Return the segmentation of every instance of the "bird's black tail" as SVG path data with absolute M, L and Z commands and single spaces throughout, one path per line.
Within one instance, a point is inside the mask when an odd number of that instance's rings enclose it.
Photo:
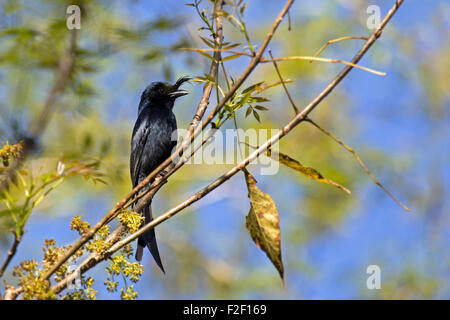
M 156 240 L 155 230 L 154 228 L 144 233 L 140 238 L 139 236 L 135 257 L 137 261 L 142 261 L 143 251 L 146 245 L 147 246 L 155 261 L 164 274 L 165 272 L 164 268 L 162 264 Z M 145 218 L 142 226 L 147 224 L 153 220 L 151 206 L 151 202 L 144 208 L 144 216 Z

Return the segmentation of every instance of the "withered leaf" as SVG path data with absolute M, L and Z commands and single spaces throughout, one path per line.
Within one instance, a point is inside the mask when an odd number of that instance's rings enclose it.
M 252 175 L 245 169 L 243 169 L 245 176 L 249 196 L 251 203 L 250 211 L 246 218 L 246 227 L 257 247 L 264 251 L 279 273 L 284 286 L 284 270 L 281 253 L 281 241 L 278 211 L 274 202 L 270 195 L 265 193 L 256 186 L 256 181 Z

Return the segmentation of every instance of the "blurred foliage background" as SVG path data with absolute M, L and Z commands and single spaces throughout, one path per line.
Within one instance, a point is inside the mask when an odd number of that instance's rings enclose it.
M 375 45 L 359 64 L 387 72 L 386 78 L 355 69 L 310 116 L 356 150 L 377 178 L 413 210 L 407 214 L 374 184 L 348 152 L 306 122 L 302 124 L 280 143 L 279 149 L 353 191 L 350 196 L 332 187 L 309 180 L 282 167 L 276 176 L 261 176 L 253 169 L 260 188 L 271 194 L 279 209 L 286 288 L 282 289 L 277 273 L 262 251 L 256 248 L 244 227 L 249 205 L 245 183 L 241 173 L 178 216 L 157 227 L 160 249 L 167 273 L 163 276 L 146 251 L 143 278 L 135 287 L 141 299 L 178 298 L 285 298 L 292 299 L 383 298 L 450 298 L 449 251 L 449 118 L 450 50 L 448 38 L 450 6 L 446 1 L 415 1 L 405 2 Z M 208 71 L 210 61 L 197 53 L 177 50 L 182 47 L 205 47 L 198 35 L 208 36 L 193 9 L 179 1 L 76 1 L 82 11 L 74 69 L 44 133 L 37 142 L 26 164 L 35 170 L 43 166 L 54 168 L 60 159 L 97 161 L 107 184 L 94 184 L 80 177 L 69 179 L 52 192 L 32 213 L 13 265 L 25 259 L 41 259 L 44 240 L 53 237 L 59 245 L 70 244 L 78 235 L 69 229 L 71 217 L 81 215 L 92 225 L 131 189 L 128 166 L 131 133 L 141 92 L 153 80 L 173 81 L 183 75 L 199 75 Z M 26 1 L 0 0 L 0 142 L 15 143 L 27 134 L 30 122 L 38 116 L 54 78 L 59 58 L 67 48 L 70 36 L 66 26 L 68 1 Z M 270 46 L 275 56 L 313 55 L 326 41 L 344 36 L 368 36 L 366 2 L 361 0 L 296 1 L 291 11 L 291 31 L 283 21 Z M 185 165 L 159 192 L 153 203 L 155 215 L 164 212 L 225 171 L 230 165 Z M 306 105 L 343 66 L 295 61 L 279 63 L 283 77 L 295 80 L 288 86 L 299 108 Z M 265 104 L 270 110 L 261 114 L 261 124 L 242 113 L 238 121 L 241 128 L 280 128 L 292 115 L 289 102 L 280 86 L 266 92 L 271 101 Z M 249 1 L 244 17 L 253 43 L 260 43 L 281 8 L 281 1 Z M 175 110 L 179 127 L 187 127 L 201 95 L 201 86 L 187 87 L 191 94 L 178 102 Z M 351 40 L 328 47 L 321 56 L 349 60 L 361 45 L 361 40 Z M 279 81 L 272 65 L 263 63 L 245 83 Z M 117 299 L 103 287 L 105 264 L 101 264 L 87 274 L 97 279 L 94 287 L 101 299 Z M 368 290 L 366 268 L 372 264 L 380 265 L 382 273 L 382 290 Z M 1 260 L 12 243 L 8 215 L 0 217 Z M 237 78 L 249 59 L 242 57 L 226 62 L 231 77 Z M 244 43 L 241 34 L 225 22 L 225 41 Z M 393 1 L 378 3 L 383 17 Z M 10 284 L 16 284 L 11 265 L 5 277 Z

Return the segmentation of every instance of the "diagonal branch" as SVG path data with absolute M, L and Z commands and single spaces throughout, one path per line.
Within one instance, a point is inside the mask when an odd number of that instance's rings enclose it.
M 2 277 L 4 273 L 15 254 L 17 250 L 17 248 L 21 241 L 22 236 L 15 233 L 14 236 L 14 241 L 11 247 L 8 251 L 8 255 L 1 267 L 0 270 L 0 278 Z
M 290 56 L 284 57 L 267 59 L 262 57 L 259 61 L 259 63 L 266 63 L 274 61 L 289 61 L 304 60 L 312 62 L 315 61 L 329 63 L 335 63 L 344 64 L 350 66 L 381 76 L 385 76 L 387 73 L 382 72 L 366 67 L 351 63 L 345 60 L 340 59 L 324 58 L 313 56 Z M 228 53 L 232 53 L 236 56 L 244 56 L 253 57 L 251 53 L 230 50 L 222 49 L 222 50 L 210 48 L 203 49 L 193 48 L 180 48 L 179 50 L 191 51 L 198 52 L 205 52 L 209 51 L 216 52 L 218 51 Z M 366 39 L 366 37 L 360 37 Z

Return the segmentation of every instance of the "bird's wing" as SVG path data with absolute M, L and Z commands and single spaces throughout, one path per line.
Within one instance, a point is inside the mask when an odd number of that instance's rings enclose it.
M 144 117 L 138 119 L 134 128 L 133 133 L 131 147 L 130 166 L 131 180 L 132 178 L 133 188 L 139 183 L 139 177 L 142 159 L 143 159 L 142 155 L 144 151 L 150 129 L 148 123 L 148 119 Z

